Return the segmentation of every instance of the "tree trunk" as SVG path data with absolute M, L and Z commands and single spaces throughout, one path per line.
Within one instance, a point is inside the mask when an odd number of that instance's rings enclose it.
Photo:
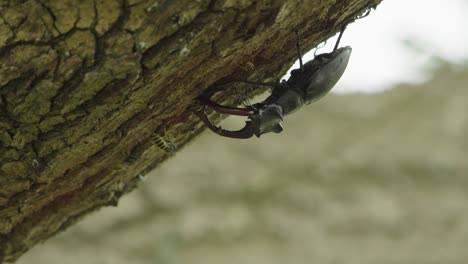
M 199 1 L 177 0 L 155 1 L 140 0 L 54 1 L 18 1 L 0 1 L 0 261 L 13 261 L 35 244 L 66 228 L 88 213 L 105 205 L 116 205 L 119 197 L 135 187 L 140 178 L 171 155 L 161 145 L 171 134 L 178 150 L 204 128 L 188 109 L 193 99 L 214 84 L 237 79 L 271 81 L 280 78 L 296 59 L 294 29 L 301 32 L 303 49 L 307 50 L 334 34 L 343 26 L 370 7 L 377 5 L 382 0 L 270 1 L 238 0 Z M 228 98 L 228 93 L 220 99 Z

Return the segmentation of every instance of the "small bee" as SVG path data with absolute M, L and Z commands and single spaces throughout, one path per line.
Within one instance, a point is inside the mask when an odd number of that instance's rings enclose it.
M 249 61 L 250 62 L 246 62 L 243 66 L 242 64 L 242 68 L 245 72 L 249 72 L 249 73 L 253 71 L 255 67 L 255 65 L 253 63 Z
M 173 143 L 174 139 L 172 136 L 167 135 L 167 133 L 165 129 L 164 131 L 164 136 L 162 136 L 156 133 L 153 134 L 152 138 L 152 142 L 158 146 L 161 149 L 167 152 L 167 153 L 171 153 L 176 150 L 176 145 Z

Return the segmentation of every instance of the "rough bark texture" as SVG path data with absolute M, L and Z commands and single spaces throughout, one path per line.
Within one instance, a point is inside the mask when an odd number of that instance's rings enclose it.
M 339 28 L 382 0 L 263 1 L 243 0 L 231 1 L 185 0 L 147 1 L 130 0 L 60 1 L 2 1 L 0 6 L 0 261 L 13 261 L 32 246 L 71 225 L 84 215 L 104 205 L 115 205 L 119 197 L 135 187 L 140 178 L 169 155 L 152 142 L 153 134 L 171 134 L 179 148 L 200 132 L 204 128 L 187 110 L 193 99 L 216 82 L 238 79 L 270 81 L 281 77 L 296 58 L 294 29 L 299 29 L 302 34 L 304 50 L 309 49 L 337 32 Z M 252 72 L 244 65 L 255 65 Z

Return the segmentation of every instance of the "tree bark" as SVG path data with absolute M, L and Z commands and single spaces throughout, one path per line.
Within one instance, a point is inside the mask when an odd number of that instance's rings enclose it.
M 202 0 L 198 1 L 180 0 L 152 1 L 141 0 L 49 1 L 0 1 L 0 261 L 13 261 L 35 244 L 70 226 L 86 214 L 105 205 L 116 205 L 121 195 L 135 188 L 140 178 L 171 155 L 156 144 L 153 137 L 172 135 L 178 150 L 205 128 L 188 110 L 194 98 L 210 87 L 231 80 L 246 79 L 258 81 L 271 81 L 280 78 L 296 59 L 294 29 L 301 32 L 303 49 L 308 50 L 337 32 L 344 25 L 351 22 L 368 8 L 376 6 L 381 0 L 306 1 Z M 229 99 L 228 92 L 219 99 Z

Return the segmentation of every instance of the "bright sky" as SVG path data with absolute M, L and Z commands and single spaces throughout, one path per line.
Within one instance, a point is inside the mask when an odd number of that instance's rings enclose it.
M 367 92 L 383 90 L 401 82 L 420 82 L 428 79 L 434 64 L 434 58 L 440 58 L 455 63 L 468 63 L 468 0 L 384 0 L 369 16 L 348 26 L 341 41 L 341 46 L 351 45 L 354 49 L 349 63 L 345 73 L 333 91 L 340 92 L 362 91 Z M 328 52 L 332 49 L 335 42 L 335 37 L 327 41 L 327 45 L 317 53 Z M 304 62 L 313 58 L 313 51 L 305 55 Z

